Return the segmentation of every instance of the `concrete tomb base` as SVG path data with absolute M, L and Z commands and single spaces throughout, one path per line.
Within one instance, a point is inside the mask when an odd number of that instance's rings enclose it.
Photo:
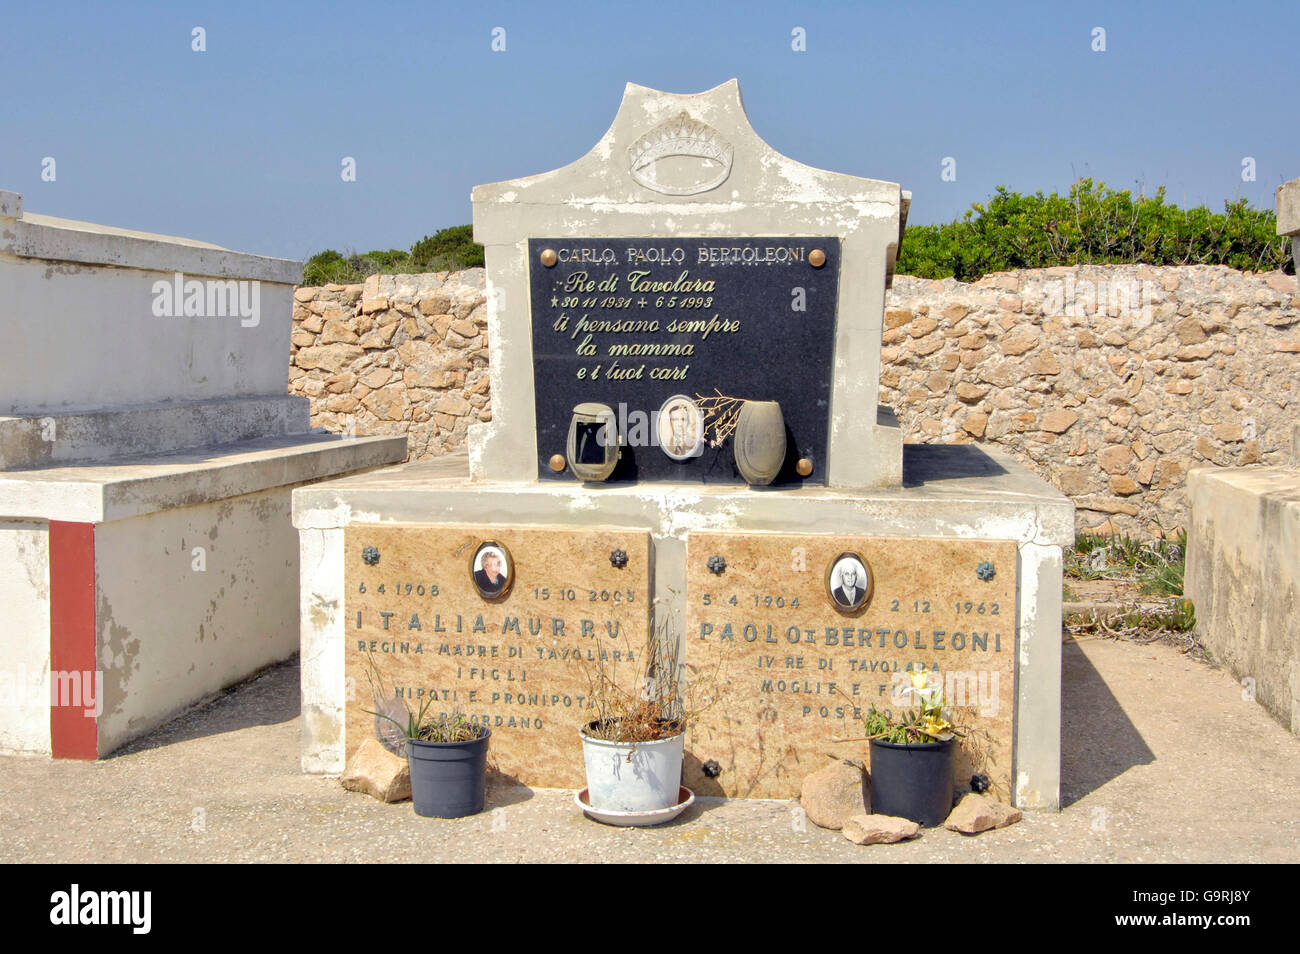
M 737 691 L 701 721 L 702 737 L 688 740 L 687 775 L 708 794 L 795 797 L 802 776 L 824 760 L 823 751 L 848 750 L 832 738 L 862 734 L 855 709 L 880 700 L 886 672 L 917 663 L 947 671 L 961 666 L 952 639 L 971 649 L 975 627 L 988 639 L 983 669 L 1002 668 L 1008 676 L 993 730 L 1006 754 L 990 768 L 1019 808 L 1059 808 L 1061 549 L 1074 540 L 1071 502 L 1007 456 L 972 445 L 906 447 L 903 488 L 874 491 L 810 488 L 768 494 L 736 487 L 468 484 L 464 457 L 422 462 L 304 487 L 294 492 L 294 520 L 301 536 L 302 606 L 303 770 L 340 774 L 350 753 L 372 730 L 365 657 L 370 655 L 413 698 L 427 691 L 493 725 L 496 765 L 505 776 L 539 786 L 580 787 L 583 680 L 551 650 L 624 646 L 608 634 L 640 624 L 629 644 L 639 649 L 649 633 L 648 601 L 659 627 L 671 620 L 689 672 L 718 661 L 752 668 L 770 640 L 775 683 L 755 672 L 729 684 Z M 753 559 L 733 536 L 806 550 L 807 567 L 771 576 L 768 595 L 804 594 L 800 608 L 755 606 L 752 592 L 719 615 L 706 614 L 700 582 L 711 578 L 707 563 L 723 540 L 727 565 L 715 589 L 743 591 L 742 576 Z M 862 615 L 847 620 L 824 598 L 820 552 L 859 547 L 877 573 L 874 594 Z M 513 585 L 503 602 L 487 602 L 469 589 L 468 557 L 484 539 L 502 543 L 515 560 Z M 627 590 L 649 585 L 630 606 L 611 607 L 612 578 Z M 914 609 L 906 631 L 893 625 L 900 600 L 910 609 L 929 600 L 922 629 Z M 963 565 L 928 566 L 924 560 L 938 552 L 961 553 Z M 619 539 L 629 562 L 611 572 L 610 547 Z M 1010 605 L 980 607 L 981 594 L 1008 593 Z M 712 759 L 724 771 L 710 784 L 701 766 Z M 995 564 L 991 581 L 977 578 L 984 559 Z M 732 621 L 734 640 L 713 639 Z M 791 644 L 789 627 L 797 622 L 804 638 Z M 552 549 L 525 539 L 542 531 Z M 648 535 L 648 566 L 637 561 Z M 704 620 L 712 621 L 708 641 L 700 638 Z M 849 701 L 826 685 L 836 679 Z M 576 530 L 582 546 L 563 543 Z M 846 631 L 858 646 L 845 648 Z
M 1184 590 L 1194 605 L 1198 621 L 1197 630 L 1209 651 L 1241 681 L 1244 695 L 1255 699 L 1293 733 L 1300 733 L 1300 478 L 1300 466 L 1240 469 L 1198 468 L 1188 474 L 1190 518 Z

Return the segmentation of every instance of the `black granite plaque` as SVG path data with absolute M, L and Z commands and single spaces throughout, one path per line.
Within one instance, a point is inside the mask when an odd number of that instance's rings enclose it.
M 706 440 L 699 454 L 684 454 L 660 439 L 659 414 L 669 399 L 681 394 L 693 400 L 721 395 L 751 401 L 779 401 L 786 428 L 786 458 L 773 486 L 825 482 L 824 475 L 840 259 L 840 240 L 826 237 L 750 237 L 742 238 L 581 238 L 529 239 L 530 281 L 539 478 L 574 481 L 572 471 L 554 472 L 548 464 L 553 454 L 564 455 L 574 406 L 591 402 L 607 405 L 616 413 L 625 447 L 611 481 L 744 483 L 734 464 L 731 438 L 714 447 Z M 813 461 L 812 475 L 801 479 L 794 468 L 801 457 Z M 544 265 L 543 251 L 554 251 L 554 266 Z M 578 443 L 592 439 L 580 425 Z

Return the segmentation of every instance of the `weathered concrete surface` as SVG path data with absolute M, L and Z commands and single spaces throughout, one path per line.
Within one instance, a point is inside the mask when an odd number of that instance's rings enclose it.
M 228 455 L 211 450 L 187 457 L 0 474 L 0 585 L 0 752 L 50 752 L 51 615 L 49 521 L 83 513 L 94 524 L 95 654 L 102 677 L 102 711 L 98 717 L 98 751 L 102 755 L 164 722 L 194 703 L 268 665 L 291 657 L 299 649 L 298 580 L 299 540 L 290 520 L 293 484 L 360 466 L 377 466 L 400 458 L 405 446 L 401 438 L 362 438 L 351 442 L 332 436 L 302 435 L 292 447 L 269 450 L 259 441 Z M 41 503 L 53 505 L 29 519 L 4 519 Z
M 173 453 L 181 450 L 291 434 L 306 434 L 309 429 L 309 401 L 285 394 L 276 396 L 162 403 L 61 415 L 57 418 L 40 415 L 0 417 L 0 471 L 100 461 L 120 456 L 126 448 L 133 457 Z
M 1279 186 L 1276 192 L 1277 234 L 1282 235 L 1300 235 L 1300 177 L 1288 181 Z
M 0 397 L 0 415 L 53 414 L 172 400 L 199 400 L 284 394 L 293 285 L 301 277 L 301 263 L 234 252 L 207 243 L 37 215 L 20 209 L 16 217 L 0 216 L 0 275 L 6 298 L 0 324 L 7 344 L 6 371 Z M 199 279 L 212 282 L 213 314 L 181 316 L 183 302 L 156 315 L 157 287 Z M 209 285 L 203 285 L 201 311 L 206 313 Z
M 22 639 L 20 634 L 49 631 L 50 607 L 49 536 L 46 522 L 0 519 L 0 566 L 6 569 L 0 575 L 0 673 L 6 696 L 0 721 L 0 751 L 41 753 L 50 751 L 50 700 L 49 641 Z
M 1234 471 L 1206 468 L 1191 471 L 1187 485 L 1192 513 L 1187 552 L 1185 591 L 1196 608 L 1201 638 L 1217 659 L 1242 681 L 1243 693 L 1254 693 L 1259 703 L 1295 733 L 1300 734 L 1300 468 L 1277 467 Z
M 448 456 L 335 480 L 299 489 L 294 497 L 294 522 L 300 528 L 336 528 L 354 522 L 506 521 L 579 526 L 601 523 L 655 528 L 662 536 L 680 539 L 691 530 L 846 532 L 889 535 L 983 537 L 1062 546 L 1074 543 L 1073 504 L 999 449 L 978 446 L 914 445 L 906 450 L 903 488 L 852 492 L 816 486 L 760 493 L 734 485 L 691 486 L 622 484 L 592 487 L 579 483 L 469 483 L 464 456 Z
M 298 608 L 284 585 L 297 577 L 298 542 L 290 520 L 290 488 L 282 487 L 97 525 L 95 529 L 96 655 L 103 674 L 102 713 L 97 720 L 99 754 L 103 756 L 174 717 L 192 704 L 294 654 L 298 641 Z
M 0 516 L 97 523 L 143 515 L 170 508 L 262 491 L 268 488 L 311 481 L 401 461 L 406 456 L 404 437 L 360 437 L 348 439 L 332 435 L 303 434 L 261 439 L 164 456 L 108 461 L 82 465 L 0 472 Z
M 1235 679 L 1165 647 L 1092 640 L 1065 643 L 1061 813 L 1027 813 L 1021 823 L 974 838 L 933 828 L 906 844 L 864 849 L 803 819 L 795 801 L 702 799 L 675 823 L 653 829 L 616 829 L 583 819 L 566 791 L 490 789 L 485 814 L 457 821 L 418 818 L 408 802 L 388 805 L 343 789 L 337 780 L 299 774 L 297 668 L 289 663 L 135 743 L 117 757 L 96 763 L 53 762 L 29 758 L 0 758 L 0 861 L 129 862 L 148 861 L 243 862 L 387 861 L 412 857 L 435 862 L 920 862 L 1152 862 L 1195 863 L 1300 862 L 1300 740 L 1293 738 L 1256 705 L 1243 701 Z
M 1300 274 L 1300 177 L 1284 183 L 1278 187 L 1276 195 L 1277 219 L 1277 234 L 1282 235 L 1290 235 L 1292 239 L 1292 249 L 1293 259 Z

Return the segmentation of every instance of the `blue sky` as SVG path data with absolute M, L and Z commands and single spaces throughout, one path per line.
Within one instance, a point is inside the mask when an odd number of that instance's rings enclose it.
M 0 188 L 18 191 L 31 211 L 201 239 L 243 250 L 300 259 L 322 249 L 403 248 L 440 227 L 468 222 L 473 185 L 551 170 L 584 154 L 607 129 L 627 81 L 677 92 L 696 92 L 737 76 L 753 126 L 779 152 L 816 167 L 899 182 L 913 193 L 912 223 L 949 221 L 1002 184 L 1021 192 L 1063 190 L 1083 175 L 1125 188 L 1165 186 L 1172 202 L 1214 207 L 1238 195 L 1270 208 L 1277 184 L 1300 175 L 1300 125 L 1297 121 L 1298 29 L 1295 4 L 1055 3 L 538 3 L 414 3 L 278 4 L 29 3 L 6 8 L 0 71 Z M 339 176 L 344 156 L 356 158 L 356 182 Z M 206 52 L 191 50 L 192 28 L 206 30 Z M 492 29 L 505 27 L 506 51 L 492 52 Z M 940 178 L 944 157 L 956 159 L 956 182 Z M 806 30 L 806 52 L 791 50 L 793 28 Z M 55 158 L 55 181 L 41 180 L 44 157 Z M 1254 158 L 1255 181 L 1241 179 L 1244 158 Z M 1092 50 L 1096 27 L 1105 29 L 1105 52 Z

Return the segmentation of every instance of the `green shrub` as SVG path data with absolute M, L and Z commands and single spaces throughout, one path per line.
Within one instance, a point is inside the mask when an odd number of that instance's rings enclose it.
M 484 266 L 484 247 L 473 242 L 471 225 L 460 225 L 439 230 L 432 236 L 427 236 L 413 245 L 410 254 L 413 263 L 423 270 L 454 270 Z
M 897 268 L 899 274 L 970 281 L 989 273 L 1013 269 L 1085 264 L 1146 264 L 1161 265 L 1218 264 L 1248 271 L 1281 269 L 1293 273 L 1288 240 L 1275 234 L 1275 214 L 1270 210 L 1251 209 L 1245 199 L 1224 202 L 1224 213 L 1213 213 L 1203 206 L 1185 210 L 1165 202 L 1163 187 L 1153 197 L 1110 191 L 1104 184 L 1083 178 L 1071 188 L 1069 195 L 1020 195 L 1001 186 L 987 204 L 974 204 L 962 219 L 945 225 L 916 226 L 907 228 Z
M 369 251 L 363 254 L 353 253 L 346 256 L 332 249 L 314 255 L 305 263 L 302 284 L 306 286 L 318 286 L 330 283 L 345 284 L 362 282 L 370 275 L 378 273 L 389 274 L 460 270 L 484 265 L 483 247 L 473 242 L 471 225 L 463 225 L 444 229 L 417 242 L 409 252 L 397 249 Z
M 1182 596 L 1187 536 L 1185 531 L 1179 530 L 1175 536 L 1148 541 L 1139 540 L 1123 534 L 1105 536 L 1085 531 L 1077 535 L 1075 545 L 1064 550 L 1065 575 L 1069 578 L 1084 580 L 1110 579 L 1136 583 L 1144 595 Z
M 1246 271 L 1279 270 L 1294 273 L 1288 238 L 1276 236 L 1274 211 L 1250 208 L 1246 200 L 1225 201 L 1223 213 L 1213 213 L 1203 206 L 1184 210 L 1166 202 L 1163 187 L 1150 197 L 1109 190 L 1104 184 L 1082 178 L 1067 195 L 1021 195 L 1000 186 L 987 203 L 973 205 L 961 219 L 948 224 L 907 227 L 897 267 L 897 273 L 931 279 L 952 277 L 969 282 L 989 273 L 1013 269 L 1085 264 L 1219 264 Z M 471 225 L 447 227 L 414 243 L 409 252 L 390 250 L 347 255 L 329 249 L 308 260 L 302 283 L 309 285 L 362 282 L 369 274 L 451 270 L 484 266 L 484 249 L 473 241 Z
M 348 264 L 340 253 L 331 249 L 314 255 L 305 263 L 302 284 L 308 286 L 319 286 L 334 282 L 346 282 L 350 271 Z

